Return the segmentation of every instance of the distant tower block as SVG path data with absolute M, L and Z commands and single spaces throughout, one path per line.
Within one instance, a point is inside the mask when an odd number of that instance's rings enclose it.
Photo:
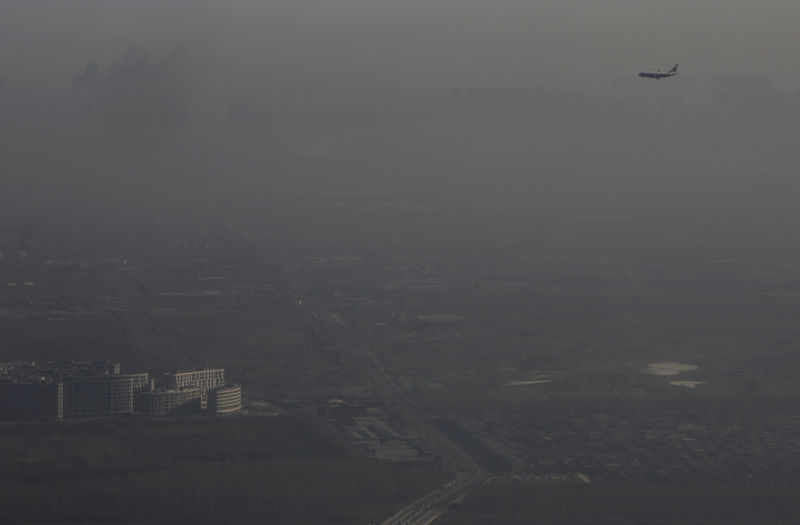
M 36 420 L 61 419 L 63 415 L 63 385 L 58 382 L 26 382 L 0 381 L 0 418 L 15 420 Z
M 166 373 L 166 383 L 168 389 L 195 388 L 200 388 L 203 392 L 225 386 L 224 369 L 207 369 L 191 371 L 182 371 Z
M 207 404 L 208 411 L 217 415 L 224 415 L 233 414 L 241 411 L 242 403 L 241 389 L 240 385 L 228 385 L 209 392 Z
M 204 393 L 198 388 L 185 388 L 181 389 L 177 389 L 154 391 L 145 391 L 140 394 L 140 407 L 143 413 L 153 415 L 166 415 L 174 413 L 186 413 L 199 412 L 203 407 L 203 399 Z

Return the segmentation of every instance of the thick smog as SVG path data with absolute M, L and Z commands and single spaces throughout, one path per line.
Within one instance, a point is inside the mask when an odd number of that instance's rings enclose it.
M 0 454 L 3 515 L 8 523 L 409 524 L 793 523 L 800 519 L 799 479 L 800 247 L 794 240 L 799 221 L 800 70 L 794 68 L 800 7 L 793 2 L 513 1 L 367 2 L 362 0 L 245 2 L 87 2 L 5 2 L 0 22 Z

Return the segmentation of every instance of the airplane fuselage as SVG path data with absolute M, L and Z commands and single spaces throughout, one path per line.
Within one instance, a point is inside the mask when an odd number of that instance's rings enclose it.
M 656 72 L 641 72 L 637 75 L 641 78 L 646 78 L 657 79 L 672 77 L 678 74 L 678 64 L 675 64 L 669 71 L 665 72 L 658 71 Z
M 659 79 L 663 78 L 672 77 L 678 73 L 658 73 L 642 72 L 637 75 L 642 78 L 646 78 Z

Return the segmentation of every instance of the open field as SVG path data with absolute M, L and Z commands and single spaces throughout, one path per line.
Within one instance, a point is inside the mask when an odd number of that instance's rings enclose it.
M 4 518 L 16 523 L 162 523 L 167 520 L 179 523 L 281 523 L 368 523 L 390 513 L 392 509 L 437 485 L 441 479 L 429 469 L 378 464 L 338 439 L 335 434 L 322 430 L 316 421 L 301 417 L 235 417 L 224 419 L 190 418 L 184 419 L 91 421 L 41 425 L 5 425 L 0 436 L 4 477 L 0 483 Z
M 3 230 L 1 358 L 120 360 L 125 371 L 224 366 L 227 378 L 242 383 L 245 399 L 282 407 L 313 407 L 335 399 L 354 406 L 377 406 L 373 379 L 382 377 L 384 392 L 394 392 L 502 481 L 589 479 L 587 492 L 555 494 L 556 501 L 586 493 L 589 507 L 606 498 L 627 502 L 626 487 L 641 483 L 654 488 L 691 484 L 716 495 L 723 485 L 761 497 L 794 519 L 783 493 L 798 484 L 797 368 L 800 364 L 798 257 L 793 246 L 766 240 L 750 224 L 739 247 L 736 236 L 711 219 L 686 238 L 666 220 L 666 204 L 645 217 L 656 243 L 599 203 L 589 218 L 561 187 L 557 203 L 529 186 L 513 196 L 498 192 L 477 197 L 488 184 L 476 181 L 472 190 L 450 192 L 444 178 L 424 190 L 357 188 L 363 180 L 331 182 L 319 174 L 277 187 L 255 184 L 250 195 L 221 192 L 220 201 L 238 210 L 224 215 L 183 213 L 130 220 L 130 224 L 41 222 L 39 226 L 10 225 Z M 322 419 L 268 435 L 238 420 L 135 421 L 68 423 L 72 438 L 35 437 L 49 426 L 20 426 L 3 438 L 8 453 L 2 461 L 25 483 L 7 487 L 10 501 L 42 501 L 42 513 L 25 518 L 42 521 L 57 515 L 113 519 L 111 507 L 69 507 L 78 492 L 97 494 L 123 508 L 136 508 L 136 493 L 147 503 L 130 517 L 144 522 L 174 507 L 176 520 L 201 508 L 210 521 L 226 512 L 242 523 L 263 515 L 290 523 L 348 522 L 353 516 L 384 517 L 439 481 L 441 462 L 418 468 L 380 465 L 348 444 Z M 512 521 L 535 511 L 515 502 L 522 492 L 496 513 Z M 490 519 L 469 498 L 452 519 Z M 635 515 L 595 507 L 600 517 L 635 520 Z M 652 364 L 672 362 L 673 376 L 647 373 Z M 701 216 L 699 207 L 679 224 L 684 232 Z M 706 517 L 691 510 L 674 518 L 689 523 Z M 582 518 L 544 509 L 553 522 Z M 323 326 L 339 327 L 353 337 L 335 339 Z M 363 496 L 376 483 L 394 496 Z M 669 493 L 693 508 L 691 493 Z M 338 159 L 303 159 L 318 168 Z M 554 175 L 540 180 L 543 190 L 558 184 Z M 20 235 L 28 237 L 24 258 L 18 248 Z M 557 210 L 557 225 L 539 221 Z M 314 427 L 318 438 L 309 442 L 302 432 Z M 347 511 L 336 510 L 333 500 L 344 502 Z M 764 510 L 755 501 L 753 517 Z
M 443 525 L 541 524 L 574 525 L 636 524 L 667 525 L 678 523 L 682 525 L 713 525 L 724 523 L 747 525 L 772 525 L 795 522 L 800 510 L 796 497 L 797 487 L 775 487 L 745 488 L 720 485 L 584 485 L 549 486 L 530 484 L 499 483 L 483 487 L 451 510 L 441 521 Z

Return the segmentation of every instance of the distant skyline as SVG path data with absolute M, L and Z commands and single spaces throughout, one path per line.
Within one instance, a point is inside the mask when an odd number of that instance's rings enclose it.
M 157 55 L 179 46 L 185 48 L 196 63 L 196 88 L 211 93 L 236 93 L 253 99 L 264 96 L 291 97 L 318 90 L 366 92 L 423 91 L 452 87 L 510 86 L 605 90 L 613 77 L 628 78 L 635 83 L 637 71 L 681 65 L 682 75 L 703 78 L 725 75 L 758 76 L 770 79 L 778 91 L 800 91 L 800 72 L 795 55 L 800 46 L 800 3 L 792 1 L 708 0 L 702 2 L 641 0 L 504 1 L 370 2 L 364 0 L 248 2 L 102 2 L 93 0 L 62 3 L 5 2 L 0 27 L 0 51 L 6 83 L 26 86 L 65 81 L 93 60 L 102 68 L 134 43 Z

